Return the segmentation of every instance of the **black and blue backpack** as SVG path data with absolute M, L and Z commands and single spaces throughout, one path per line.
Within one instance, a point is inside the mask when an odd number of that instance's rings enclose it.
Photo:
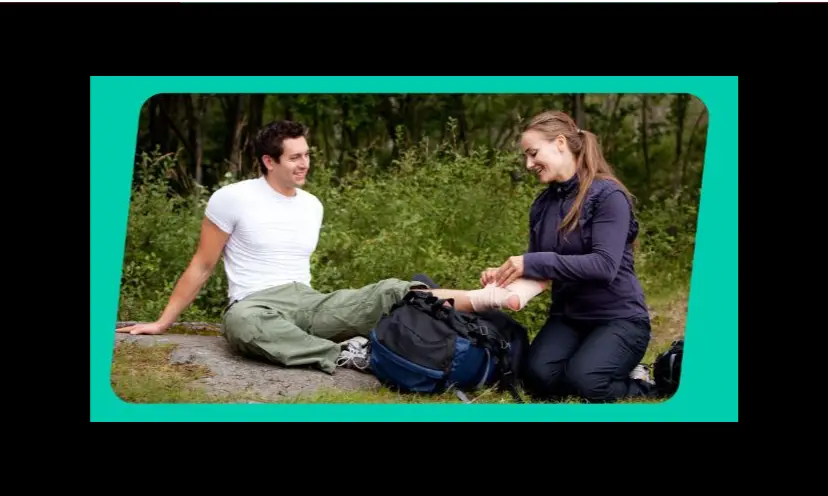
M 523 375 L 523 368 L 529 343 L 526 329 L 504 312 L 496 311 L 469 313 L 455 310 L 453 301 L 440 299 L 428 292 L 411 291 L 382 316 L 369 336 L 370 369 L 382 384 L 403 392 L 426 393 L 440 393 L 453 389 L 461 400 L 469 401 L 463 392 L 498 384 L 498 391 L 509 391 L 516 402 L 522 402 L 517 389 Z

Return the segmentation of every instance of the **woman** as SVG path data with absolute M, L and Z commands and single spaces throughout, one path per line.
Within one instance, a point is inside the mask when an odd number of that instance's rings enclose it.
M 635 273 L 632 247 L 638 233 L 638 225 L 633 213 L 630 193 L 614 175 L 604 158 L 595 134 L 579 129 L 567 114 L 549 111 L 534 117 L 521 135 L 521 146 L 526 157 L 526 167 L 548 186 L 539 194 L 531 208 L 528 252 L 522 255 L 510 257 L 500 268 L 484 270 L 480 283 L 503 288 L 520 279 L 551 283 L 552 301 L 548 319 L 531 345 L 527 367 L 526 386 L 534 396 L 557 397 L 574 394 L 596 403 L 649 394 L 651 383 L 638 365 L 647 350 L 651 330 L 648 310 L 642 288 Z

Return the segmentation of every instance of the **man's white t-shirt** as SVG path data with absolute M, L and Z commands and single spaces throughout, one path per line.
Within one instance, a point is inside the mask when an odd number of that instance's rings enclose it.
M 240 300 L 257 291 L 296 281 L 311 286 L 310 257 L 317 247 L 324 211 L 321 202 L 311 193 L 298 189 L 294 197 L 287 197 L 273 189 L 262 176 L 227 185 L 214 192 L 207 205 L 205 215 L 222 230 L 231 234 L 223 252 L 225 269 L 228 279 L 228 295 L 231 301 Z

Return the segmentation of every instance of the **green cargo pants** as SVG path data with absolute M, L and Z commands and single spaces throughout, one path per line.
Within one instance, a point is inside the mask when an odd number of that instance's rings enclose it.
M 340 348 L 338 343 L 359 335 L 366 336 L 382 315 L 394 304 L 401 300 L 410 289 L 427 287 L 423 283 L 391 279 L 387 279 L 356 289 L 346 289 L 325 293 L 321 293 L 301 283 L 291 283 L 260 291 L 230 305 L 223 315 L 222 332 L 229 345 L 240 354 L 263 359 L 285 366 L 314 366 L 330 374 L 334 373 Z

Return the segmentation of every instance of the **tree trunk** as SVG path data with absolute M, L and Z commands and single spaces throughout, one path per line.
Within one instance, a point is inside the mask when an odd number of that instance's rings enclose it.
M 468 133 L 468 124 L 466 118 L 466 113 L 462 94 L 456 94 L 450 96 L 450 114 L 458 120 L 458 138 L 462 144 L 465 155 L 470 155 L 467 131 Z
M 580 93 L 576 93 L 571 95 L 572 101 L 572 117 L 579 129 L 585 129 L 587 125 L 586 118 L 584 99 L 584 94 Z
M 641 138 L 641 142 L 645 172 L 645 184 L 643 189 L 646 193 L 645 198 L 649 197 L 651 173 L 650 169 L 648 139 L 648 126 L 649 128 L 648 113 L 649 106 L 648 103 L 648 95 L 642 95 L 641 116 L 641 126 L 640 130 Z
M 675 157 L 673 165 L 674 169 L 674 191 L 678 192 L 682 186 L 683 180 L 682 156 L 684 132 L 684 123 L 689 99 L 689 95 L 685 94 L 680 94 L 676 96 L 675 107 L 676 129 L 675 139 L 676 143 L 675 148 Z
M 228 110 L 231 118 L 229 122 L 230 148 L 228 155 L 228 160 L 230 164 L 230 170 L 234 178 L 240 178 L 242 171 L 242 167 L 243 131 L 245 127 L 247 116 L 244 109 L 247 97 L 243 95 L 235 95 L 229 102 Z
M 254 168 L 258 168 L 257 159 L 255 155 L 255 150 L 251 145 L 255 138 L 256 134 L 262 126 L 263 122 L 263 114 L 266 94 L 251 94 L 249 100 L 249 106 L 247 122 L 245 143 L 243 147 L 248 149 L 249 167 L 242 167 L 242 173 L 245 174 L 247 170 L 252 170 Z
M 199 185 L 203 184 L 203 151 L 204 147 L 203 132 L 203 119 L 210 98 L 208 95 L 198 94 L 184 99 L 187 119 L 188 136 L 189 140 L 193 163 L 193 167 L 192 172 L 194 173 L 195 181 Z

